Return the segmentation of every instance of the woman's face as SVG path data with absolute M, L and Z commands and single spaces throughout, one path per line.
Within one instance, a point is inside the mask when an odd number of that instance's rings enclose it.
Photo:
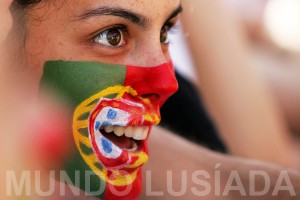
M 39 76 L 46 60 L 84 60 L 140 66 L 154 66 L 164 63 L 169 60 L 168 47 L 168 31 L 173 26 L 176 21 L 180 6 L 179 0 L 103 0 L 56 0 L 43 2 L 30 11 L 27 27 L 25 53 L 28 66 L 37 70 Z
M 80 157 L 72 163 L 72 169 L 81 170 L 80 165 L 91 168 L 100 178 L 106 182 L 106 188 L 116 187 L 122 190 L 130 184 L 132 191 L 122 199 L 134 199 L 141 192 L 141 167 L 148 159 L 147 140 L 152 126 L 158 123 L 160 119 L 159 108 L 166 99 L 177 90 L 177 84 L 168 52 L 168 32 L 177 21 L 177 17 L 181 9 L 179 0 L 57 0 L 55 1 L 43 1 L 29 11 L 26 26 L 25 57 L 30 73 L 38 86 L 41 78 L 41 83 L 49 83 L 65 92 L 68 98 L 72 99 L 72 108 L 74 108 L 73 123 L 73 135 Z M 108 199 L 113 199 L 112 190 L 107 189 L 104 196 Z

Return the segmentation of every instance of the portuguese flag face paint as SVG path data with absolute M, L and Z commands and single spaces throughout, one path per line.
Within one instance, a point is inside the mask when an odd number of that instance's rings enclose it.
M 55 90 L 67 100 L 74 111 L 73 120 L 70 124 L 73 130 L 74 148 L 65 168 L 70 180 L 74 183 L 79 179 L 81 183 L 78 187 L 103 199 L 136 199 L 142 190 L 141 171 L 141 166 L 147 162 L 148 156 L 147 140 L 152 126 L 159 123 L 160 119 L 159 107 L 177 90 L 177 82 L 174 75 L 174 70 L 171 62 L 153 67 L 145 67 L 114 65 L 96 62 L 50 61 L 45 64 L 41 85 Z

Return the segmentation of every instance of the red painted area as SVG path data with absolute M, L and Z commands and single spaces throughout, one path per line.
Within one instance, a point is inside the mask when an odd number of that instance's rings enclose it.
M 145 67 L 127 66 L 127 69 L 125 81 L 125 86 L 130 86 L 138 92 L 138 96 L 143 96 L 151 99 L 151 102 L 155 105 L 161 106 L 170 96 L 176 92 L 178 88 L 178 84 L 175 75 L 174 67 L 171 62 L 154 67 Z
M 142 189 L 142 169 L 140 168 L 136 179 L 132 184 L 125 186 L 114 186 L 110 184 L 107 181 L 106 185 L 106 188 L 103 200 L 134 200 L 138 199 Z

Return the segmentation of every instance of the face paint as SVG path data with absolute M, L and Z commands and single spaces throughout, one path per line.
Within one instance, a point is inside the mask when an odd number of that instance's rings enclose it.
M 92 62 L 50 61 L 45 64 L 43 77 L 41 83 L 62 94 L 63 98 L 68 100 L 70 105 L 74 108 L 73 120 L 72 125 L 75 144 L 75 148 L 65 168 L 66 171 L 73 184 L 76 180 L 76 172 L 80 172 L 79 177 L 81 181 L 78 187 L 103 199 L 136 199 L 142 190 L 141 169 L 142 165 L 146 163 L 148 159 L 148 155 L 147 140 L 152 126 L 158 124 L 160 120 L 159 108 L 167 99 L 171 95 L 177 90 L 177 85 L 172 64 L 168 63 L 153 67 L 143 67 L 114 65 Z M 89 177 L 89 183 L 87 188 L 86 171 L 92 172 Z

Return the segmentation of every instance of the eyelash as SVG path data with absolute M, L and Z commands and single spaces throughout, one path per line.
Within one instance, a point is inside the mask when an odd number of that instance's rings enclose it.
M 175 34 L 179 28 L 179 27 L 178 23 L 175 23 L 175 24 L 171 22 L 169 22 L 164 25 L 165 26 L 168 28 L 168 32 L 172 34 Z
M 177 30 L 179 29 L 179 25 L 176 23 L 168 22 L 163 26 L 162 31 L 165 26 L 167 29 L 168 37 L 169 37 L 170 34 L 176 34 Z M 169 40 L 165 43 L 161 43 L 164 45 L 169 45 L 171 42 L 169 38 L 167 39 Z

